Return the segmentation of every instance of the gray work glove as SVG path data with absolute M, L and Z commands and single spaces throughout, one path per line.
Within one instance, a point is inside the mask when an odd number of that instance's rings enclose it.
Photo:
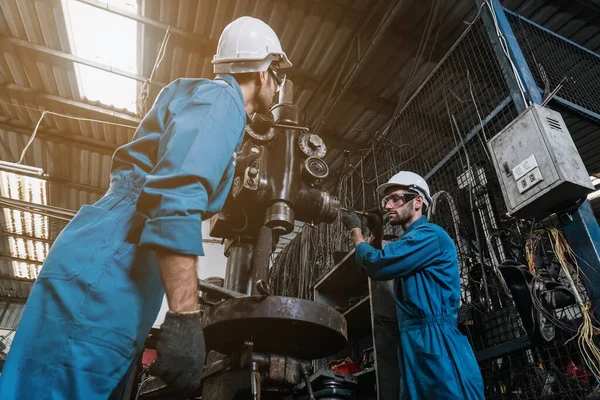
M 367 227 L 371 233 L 375 238 L 382 239 L 384 231 L 383 230 L 383 216 L 381 210 L 377 208 L 373 208 L 367 212 L 367 219 L 366 223 Z
M 201 312 L 183 313 L 175 313 L 168 311 L 161 327 L 161 333 L 156 347 L 157 359 L 152 365 L 150 369 L 151 374 L 158 377 L 174 389 L 190 394 L 199 389 L 205 361 L 205 343 L 201 323 Z
M 352 212 L 346 211 L 341 211 L 341 220 L 346 229 L 349 231 L 356 228 L 361 228 L 362 230 L 362 225 L 360 217 L 356 214 Z

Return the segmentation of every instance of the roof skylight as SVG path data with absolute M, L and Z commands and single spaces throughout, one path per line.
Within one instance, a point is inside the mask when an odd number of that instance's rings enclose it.
M 62 0 L 70 39 L 74 54 L 80 57 L 133 73 L 138 73 L 137 58 L 137 22 L 132 20 L 95 7 L 72 0 Z M 137 84 L 135 80 L 117 75 L 81 64 L 75 63 L 81 94 L 88 99 L 136 112 Z M 131 12 L 137 12 L 137 2 L 133 0 L 109 0 L 104 2 Z

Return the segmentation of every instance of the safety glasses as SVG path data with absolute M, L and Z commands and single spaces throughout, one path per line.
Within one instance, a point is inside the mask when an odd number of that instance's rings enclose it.
M 278 70 L 271 66 L 269 66 L 269 70 L 273 76 L 278 86 L 278 90 L 281 88 L 284 83 L 286 79 L 286 74 Z
M 410 193 L 404 194 L 391 194 L 383 198 L 381 204 L 384 209 L 390 201 L 394 207 L 400 207 L 416 198 L 416 197 L 420 195 L 416 194 Z

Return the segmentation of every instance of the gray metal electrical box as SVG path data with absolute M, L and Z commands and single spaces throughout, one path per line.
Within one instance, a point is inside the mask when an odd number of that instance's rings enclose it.
M 541 219 L 574 204 L 594 189 L 586 169 L 562 117 L 559 113 L 539 105 L 532 105 L 498 134 L 488 141 L 488 145 L 496 172 L 499 179 L 508 213 L 519 218 L 532 218 Z

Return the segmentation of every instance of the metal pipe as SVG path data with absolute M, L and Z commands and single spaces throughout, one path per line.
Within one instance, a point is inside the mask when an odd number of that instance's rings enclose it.
M 279 91 L 279 104 L 285 104 L 289 103 L 289 104 L 293 103 L 294 91 L 294 86 L 293 81 L 289 80 L 290 79 L 285 79 L 282 83 L 280 88 Z
M 0 206 L 11 208 L 20 209 L 29 212 L 69 221 L 76 215 L 75 211 L 47 205 L 33 203 L 4 197 L 0 197 Z
M 230 290 L 221 287 L 207 282 L 201 279 L 198 279 L 198 290 L 202 291 L 215 296 L 220 296 L 221 298 L 228 299 L 248 297 L 247 295 Z
M 252 295 L 261 295 L 257 287 L 256 288 L 256 283 L 260 280 L 264 282 L 269 282 L 269 266 L 270 256 L 273 250 L 273 230 L 264 224 L 260 229 L 260 233 L 254 251 L 252 281 L 252 287 L 251 291 Z
M 227 261 L 225 281 L 225 288 L 233 291 L 250 295 L 251 293 L 252 264 L 253 260 L 254 246 L 252 243 L 244 242 L 238 242 L 230 245 L 226 252 Z

